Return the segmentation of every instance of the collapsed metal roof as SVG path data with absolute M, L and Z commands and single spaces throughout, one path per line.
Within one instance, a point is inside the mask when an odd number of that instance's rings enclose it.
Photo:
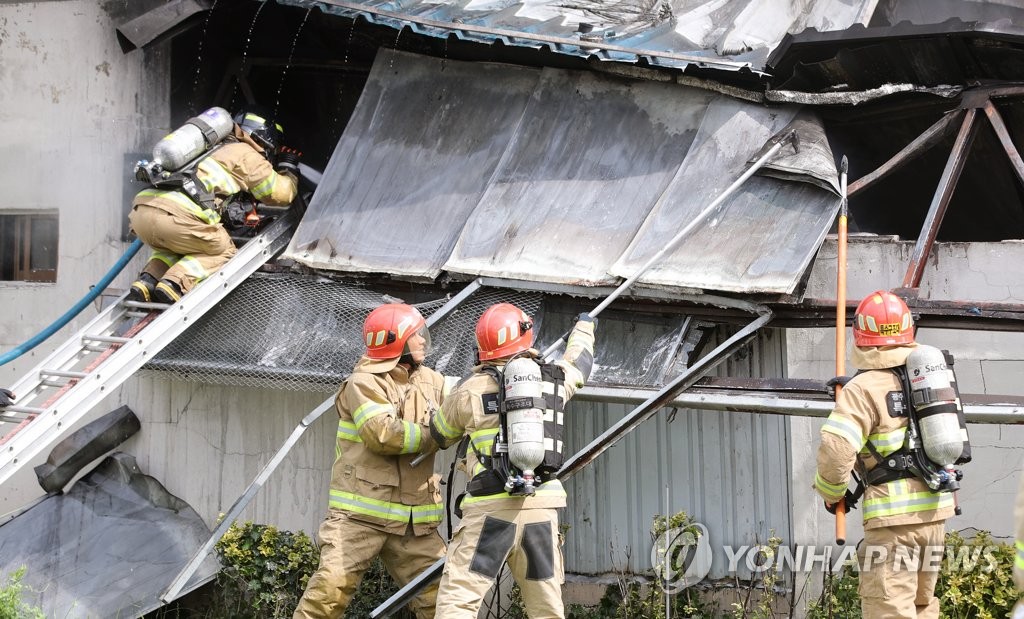
M 650 286 L 791 294 L 835 217 L 840 202 L 832 188 L 838 176 L 824 133 L 812 115 L 792 125 L 799 108 L 755 105 L 680 85 L 613 78 L 591 73 L 443 60 L 381 49 L 360 101 L 285 256 L 314 268 L 354 273 L 386 273 L 401 279 L 435 280 L 442 272 L 565 284 L 606 285 L 632 273 L 739 177 L 764 142 L 793 127 L 803 127 L 798 154 L 788 145 L 771 163 L 797 182 L 754 176 L 639 282 Z
M 866 24 L 879 0 L 813 0 L 799 3 L 789 0 L 621 0 L 613 3 L 600 0 L 412 0 L 400 2 L 373 0 L 277 0 L 283 4 L 312 7 L 351 18 L 358 16 L 375 23 L 437 37 L 455 36 L 467 40 L 537 48 L 546 47 L 557 53 L 630 63 L 641 62 L 657 66 L 684 68 L 690 65 L 730 71 L 762 71 L 766 57 L 787 32 L 797 32 L 811 27 L 820 30 L 842 30 L 856 23 Z
M 34 594 L 25 601 L 44 610 L 47 617 L 139 617 L 163 605 L 158 597 L 174 575 L 211 533 L 200 517 L 189 504 L 170 494 L 157 480 L 142 473 L 132 455 L 116 452 L 101 462 L 95 469 L 74 483 L 65 494 L 53 493 L 0 527 L 0 555 L 8 567 L 28 566 L 22 581 Z M 218 570 L 217 559 L 208 556 L 185 588 L 189 591 L 212 579 Z

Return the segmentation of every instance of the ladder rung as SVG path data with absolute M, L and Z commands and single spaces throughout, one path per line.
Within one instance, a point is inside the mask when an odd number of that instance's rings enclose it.
M 147 316 L 150 312 L 146 311 L 134 310 L 129 310 L 124 312 L 124 316 L 131 318 L 141 318 Z
M 50 380 L 41 380 L 39 384 L 40 386 L 49 387 L 64 387 L 66 384 L 66 382 Z
M 6 413 L 40 414 L 46 410 L 45 408 L 30 407 L 24 406 L 11 405 L 6 407 L 4 411 Z
M 123 307 L 131 308 L 155 310 L 163 310 L 171 306 L 170 304 L 147 302 L 141 302 L 124 300 L 122 303 Z
M 91 352 L 104 352 L 110 349 L 110 345 L 84 343 L 82 346 L 83 350 Z
M 88 373 L 83 372 L 69 371 L 53 370 L 43 369 L 39 373 L 44 376 L 49 376 L 71 378 L 77 378 L 79 379 L 88 376 Z
M 123 344 L 131 341 L 131 338 L 120 337 L 116 336 L 88 335 L 84 335 L 82 339 L 85 341 L 92 341 L 99 342 Z

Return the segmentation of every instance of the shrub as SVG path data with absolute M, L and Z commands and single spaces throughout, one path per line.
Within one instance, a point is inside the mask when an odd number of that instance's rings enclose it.
M 26 588 L 21 582 L 27 569 L 23 566 L 7 575 L 5 582 L 0 588 L 0 619 L 45 619 L 45 615 L 39 608 L 31 606 L 22 599 Z
M 242 525 L 233 524 L 215 547 L 223 567 L 217 579 L 221 589 L 220 595 L 226 616 L 271 617 L 290 616 L 298 601 L 310 576 L 318 565 L 319 553 L 309 537 L 303 532 L 280 531 L 275 527 L 247 522 Z

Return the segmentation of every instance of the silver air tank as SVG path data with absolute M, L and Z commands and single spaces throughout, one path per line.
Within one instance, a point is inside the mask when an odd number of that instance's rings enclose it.
M 505 403 L 507 412 L 509 460 L 522 472 L 525 493 L 533 494 L 535 469 L 543 463 L 545 452 L 544 429 L 544 411 L 534 405 L 542 396 L 542 374 L 539 366 L 532 358 L 520 357 L 509 362 L 504 369 L 505 391 Z
M 906 365 L 911 385 L 912 404 L 919 420 L 921 439 L 925 453 L 931 461 L 948 471 L 964 451 L 964 439 L 957 415 L 957 398 L 950 379 L 950 371 L 940 350 L 932 346 L 920 345 L 908 357 Z
M 158 163 L 166 171 L 176 171 L 231 134 L 233 127 L 233 119 L 225 109 L 218 107 L 212 107 L 196 117 L 190 119 L 183 125 L 159 141 L 153 149 L 153 161 Z

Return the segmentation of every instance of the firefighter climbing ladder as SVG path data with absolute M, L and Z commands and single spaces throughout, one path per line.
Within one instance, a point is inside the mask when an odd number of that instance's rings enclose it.
M 299 217 L 297 210 L 293 208 L 240 248 L 237 254 L 218 272 L 205 280 L 174 305 L 128 302 L 125 295 L 102 312 L 10 388 L 18 395 L 17 403 L 0 412 L 0 484 L 4 483 L 69 429 L 91 409 L 220 301 L 251 274 L 284 248 Z

